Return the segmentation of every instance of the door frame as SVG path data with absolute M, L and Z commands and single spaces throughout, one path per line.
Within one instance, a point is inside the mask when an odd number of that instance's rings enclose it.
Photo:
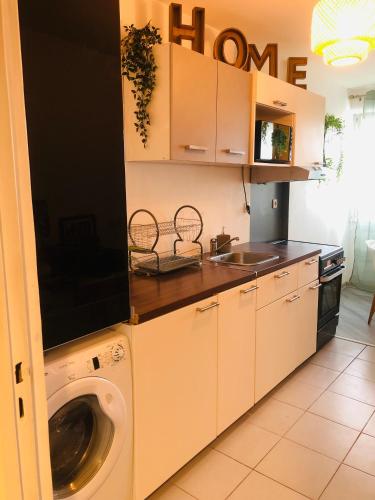
M 2 152 L 0 195 L 0 371 L 3 389 L 2 399 L 5 404 L 5 411 L 0 412 L 0 421 L 6 430 L 0 443 L 0 463 L 4 478 L 2 497 L 17 500 L 52 500 L 52 490 L 49 455 L 47 402 L 45 389 L 43 353 L 36 260 L 35 239 L 32 206 L 22 68 L 17 1 L 0 0 L 0 105 L 2 121 L 0 129 L 0 148 Z M 15 367 L 16 363 L 22 363 L 22 382 L 17 384 L 15 378 Z M 24 416 L 20 416 L 19 402 L 22 397 Z

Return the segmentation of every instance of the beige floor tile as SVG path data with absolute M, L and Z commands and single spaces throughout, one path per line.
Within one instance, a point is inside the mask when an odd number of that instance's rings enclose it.
M 329 390 L 339 394 L 341 394 L 365 403 L 375 406 L 375 383 L 361 378 L 343 373 L 330 387 Z
M 243 465 L 215 450 L 211 449 L 205 451 L 197 457 L 180 471 L 175 477 L 174 482 L 179 487 L 193 496 L 202 500 L 222 500 L 227 497 L 244 478 L 249 474 L 251 469 Z
M 363 431 L 365 433 L 371 435 L 375 437 L 375 414 L 373 414 L 373 415 L 367 424 Z
M 359 359 L 361 359 L 375 363 L 375 347 L 367 346 L 358 356 Z
M 304 412 L 300 409 L 285 403 L 270 398 L 265 401 L 257 405 L 249 414 L 248 421 L 262 428 L 281 436 L 286 433 Z
M 361 470 L 375 476 L 375 438 L 369 435 L 361 434 L 346 458 L 344 462 L 348 465 Z
M 323 367 L 314 364 L 308 363 L 294 373 L 292 379 L 300 381 L 322 389 L 326 389 L 338 376 L 340 372 Z
M 309 412 L 316 414 L 339 423 L 357 430 L 362 430 L 373 413 L 374 411 L 374 407 L 339 394 L 327 391 L 310 407 Z
M 247 419 L 243 421 L 238 425 L 230 429 L 214 443 L 214 448 L 219 451 L 244 464 L 253 468 L 270 450 L 280 439 L 280 436 L 254 425 Z
M 307 498 L 299 494 L 267 477 L 264 476 L 254 471 L 245 479 L 229 498 L 231 500 L 302 500 Z
M 369 475 L 342 464 L 321 497 L 321 500 L 374 500 L 375 496 L 375 477 Z
M 339 371 L 343 371 L 354 359 L 354 357 L 332 351 L 326 350 L 327 351 L 321 350 L 313 356 L 310 361 L 311 363 L 328 368 L 334 370 Z
M 356 357 L 365 347 L 365 345 L 354 342 L 337 338 L 333 338 L 328 344 L 326 344 L 322 350 L 337 352 L 343 354 Z
M 285 437 L 291 440 L 339 461 L 343 460 L 360 433 L 359 432 L 316 415 L 305 413 L 288 432 Z
M 148 500 L 191 500 L 195 497 L 193 497 L 176 486 L 169 483 L 162 487 L 153 494 L 146 499 Z
M 298 381 L 293 378 L 288 380 L 283 384 L 274 392 L 272 394 L 272 398 L 292 405 L 302 409 L 306 409 L 320 396 L 324 389 L 309 385 Z
M 360 359 L 356 359 L 346 368 L 345 373 L 362 378 L 363 378 L 372 382 L 375 382 L 375 363 L 368 361 Z
M 283 438 L 260 463 L 255 469 L 273 479 L 311 498 L 316 499 L 318 498 L 339 466 L 338 462 Z

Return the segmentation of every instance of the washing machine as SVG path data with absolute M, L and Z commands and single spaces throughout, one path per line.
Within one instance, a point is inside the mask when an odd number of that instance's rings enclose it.
M 48 404 L 50 452 L 54 499 L 81 500 L 130 500 L 132 495 L 132 437 L 133 433 L 131 360 L 128 341 L 123 331 L 123 326 L 90 335 L 84 338 L 48 351 L 45 355 L 45 374 Z

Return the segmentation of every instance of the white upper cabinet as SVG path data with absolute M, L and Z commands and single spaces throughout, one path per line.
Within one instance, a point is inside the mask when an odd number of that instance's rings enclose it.
M 297 95 L 297 103 L 295 119 L 294 156 L 294 166 L 306 168 L 310 169 L 314 167 L 320 167 L 323 163 L 323 150 L 324 132 L 325 110 L 325 98 L 321 96 L 302 89 L 297 88 L 296 97 Z
M 252 72 L 254 87 L 256 91 L 255 99 L 256 103 L 264 105 L 288 112 L 292 113 L 296 112 L 297 107 L 295 87 L 288 83 L 259 71 Z
M 136 107 L 132 94 L 132 84 L 124 78 L 124 104 L 126 161 L 183 161 L 205 163 L 247 164 L 248 155 L 249 129 L 250 118 L 249 73 L 243 71 L 176 44 L 166 44 L 156 47 L 154 52 L 157 66 L 157 82 L 149 108 L 150 122 L 147 145 L 144 149 L 141 139 L 136 132 L 134 124 Z
M 217 62 L 198 53 L 175 44 L 171 44 L 172 63 L 171 70 L 171 160 L 179 160 L 206 162 L 215 162 L 216 129 L 216 103 L 217 81 Z
M 259 71 L 253 71 L 251 75 L 251 108 L 250 131 L 250 144 L 249 165 L 263 165 L 254 161 L 255 139 L 255 126 L 256 120 L 263 120 L 291 126 L 293 130 L 292 143 L 292 156 L 289 165 L 299 167 L 308 168 L 319 167 L 322 163 L 323 141 L 325 110 L 325 98 Z
M 218 62 L 217 110 L 216 162 L 221 163 L 227 163 L 242 164 L 247 163 L 248 158 L 249 144 L 250 104 L 250 77 L 249 73 L 231 66 L 222 62 Z

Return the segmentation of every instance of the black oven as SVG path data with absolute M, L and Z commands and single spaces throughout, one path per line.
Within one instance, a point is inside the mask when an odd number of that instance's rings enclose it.
M 335 335 L 339 317 L 340 299 L 341 294 L 342 278 L 345 268 L 343 264 L 344 260 L 344 254 L 342 248 L 338 248 L 329 255 L 320 255 L 320 267 L 319 277 L 320 283 L 318 313 L 318 323 L 317 348 L 319 349 Z

